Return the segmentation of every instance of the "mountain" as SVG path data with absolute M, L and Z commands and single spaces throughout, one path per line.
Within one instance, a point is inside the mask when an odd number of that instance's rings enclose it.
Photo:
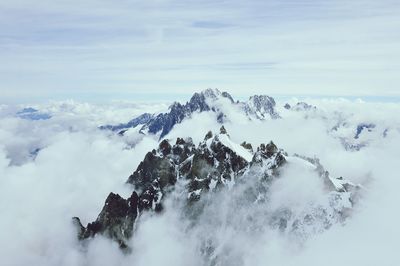
M 317 108 L 316 106 L 303 102 L 298 102 L 292 106 L 288 102 L 283 106 L 286 110 L 304 114 L 303 118 L 308 119 L 319 120 L 323 122 L 329 135 L 338 140 L 345 150 L 355 152 L 369 146 L 373 142 L 386 137 L 389 132 L 393 129 L 393 125 L 385 123 L 379 120 L 354 120 L 354 113 L 349 113 L 338 108 L 332 112 L 329 112 L 323 108 Z
M 16 113 L 17 117 L 28 120 L 46 120 L 51 118 L 51 115 L 46 113 L 41 112 L 38 110 L 31 107 L 26 107 L 28 108 L 24 108 Z
M 318 159 L 303 157 L 299 155 L 290 156 L 271 141 L 267 144 L 262 144 L 254 150 L 251 144 L 244 142 L 240 145 L 232 141 L 223 126 L 218 134 L 208 132 L 203 141 L 196 146 L 190 138 L 185 139 L 177 138 L 174 144 L 167 140 L 161 141 L 157 149 L 148 152 L 135 171 L 127 178 L 127 183 L 132 185 L 133 192 L 127 200 L 116 194 L 110 193 L 106 200 L 103 208 L 96 220 L 84 227 L 78 217 L 73 218 L 78 231 L 78 238 L 83 241 L 100 234 L 116 241 L 122 249 L 129 250 L 129 239 L 134 236 L 142 214 L 146 212 L 163 215 L 166 199 L 174 200 L 172 207 L 181 213 L 182 219 L 189 221 L 192 229 L 221 224 L 217 215 L 213 215 L 215 207 L 227 215 L 226 222 L 237 226 L 237 219 L 248 217 L 244 230 L 249 230 L 253 233 L 265 227 L 304 238 L 327 229 L 334 224 L 342 222 L 346 219 L 357 199 L 359 187 L 340 177 L 335 179 L 323 168 Z M 304 203 L 301 209 L 284 206 L 271 209 L 271 190 L 275 183 L 286 178 L 285 171 L 292 166 L 310 171 L 310 181 L 316 177 L 322 185 L 321 192 L 323 198 L 311 203 Z M 210 257 L 215 250 L 211 234 L 200 241 L 206 251 L 203 256 Z M 211 224 L 203 224 L 205 219 Z M 249 212 L 256 212 L 249 216 Z
M 147 113 L 145 113 L 133 119 L 126 123 L 122 123 L 117 125 L 110 125 L 100 126 L 99 128 L 103 130 L 119 131 L 122 135 L 126 129 L 133 128 L 137 127 L 139 125 L 143 125 L 147 123 L 152 119 L 154 118 L 154 115 Z
M 362 123 L 358 125 L 357 126 L 356 133 L 354 137 L 354 139 L 358 139 L 359 138 L 361 133 L 362 133 L 364 129 L 368 131 L 369 132 L 371 132 L 373 128 L 377 127 L 376 126 L 375 124 L 369 123 Z M 384 136 L 384 133 L 383 134 Z
M 285 109 L 297 111 L 305 111 L 314 110 L 318 109 L 316 107 L 305 102 L 298 102 L 293 106 L 292 106 L 288 103 L 287 102 L 284 106 Z
M 329 124 L 333 122 L 333 126 L 328 126 L 329 132 L 333 137 L 339 139 L 344 148 L 348 151 L 358 151 L 381 139 L 386 138 L 388 133 L 389 132 L 396 128 L 391 125 L 383 123 L 380 121 L 367 121 L 363 120 L 357 121 L 352 121 L 351 117 L 347 118 L 340 118 L 336 120 L 332 119 L 329 120 Z
M 275 108 L 276 104 L 274 99 L 271 97 L 264 95 L 253 95 L 255 96 L 251 96 L 247 102 L 243 104 L 243 108 L 248 116 L 256 118 L 262 120 L 269 118 L 275 119 L 280 118 L 279 114 L 276 112 Z
M 228 92 L 222 92 L 217 89 L 207 89 L 199 93 L 194 93 L 190 100 L 184 104 L 175 102 L 169 107 L 168 112 L 159 114 L 143 114 L 127 123 L 116 125 L 109 125 L 101 126 L 98 128 L 116 131 L 122 134 L 129 129 L 141 125 L 140 132 L 146 134 L 152 134 L 159 135 L 161 139 L 169 133 L 175 125 L 180 123 L 185 119 L 191 117 L 193 113 L 212 112 L 217 114 L 216 118 L 219 123 L 223 123 L 225 120 L 229 119 L 224 112 L 224 104 L 232 105 L 239 111 L 247 115 L 249 119 L 277 119 L 279 116 L 275 109 L 276 104 L 273 98 L 265 95 L 257 95 L 251 96 L 247 102 L 234 101 L 233 97 Z

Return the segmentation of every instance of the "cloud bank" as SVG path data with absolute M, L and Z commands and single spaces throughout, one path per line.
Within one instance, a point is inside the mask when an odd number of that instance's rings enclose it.
M 0 69 L 0 90 L 3 97 L 10 101 L 21 101 L 34 98 L 40 101 L 42 95 L 59 99 L 79 97 L 84 100 L 136 97 L 151 99 L 168 95 L 164 91 L 188 94 L 200 88 L 211 87 L 229 88 L 237 94 L 260 93 L 266 90 L 275 95 L 375 95 L 398 96 L 399 39 L 397 32 L 400 22 L 398 15 L 400 8 L 398 1 L 390 0 L 377 1 L 367 0 L 304 1 L 252 0 L 245 3 L 241 1 L 178 1 L 174 0 L 152 1 L 43 1 L 39 3 L 23 0 L 0 2 L 0 54 L 2 58 Z
M 297 153 L 312 157 L 317 156 L 333 176 L 341 176 L 364 185 L 365 192 L 350 219 L 343 225 L 337 225 L 304 241 L 294 241 L 290 236 L 267 230 L 257 233 L 244 226 L 258 224 L 243 222 L 242 218 L 248 215 L 262 221 L 262 210 L 236 206 L 233 199 L 242 195 L 240 190 L 232 194 L 221 194 L 217 202 L 209 207 L 194 230 L 178 214 L 179 203 L 173 201 L 167 202 L 165 214 L 161 215 L 146 215 L 141 217 L 140 224 L 131 243 L 133 250 L 131 254 L 123 254 L 116 244 L 100 236 L 83 246 L 78 242 L 71 220 L 71 216 L 80 216 L 84 224 L 95 219 L 110 191 L 129 196 L 131 188 L 123 184 L 147 152 L 158 145 L 157 139 L 151 136 L 137 136 L 133 145 L 130 139 L 112 135 L 97 129 L 98 125 L 111 122 L 123 122 L 132 115 L 148 110 L 165 110 L 166 105 L 133 105 L 129 103 L 118 103 L 102 106 L 72 102 L 56 103 L 34 106 L 52 114 L 52 118 L 44 121 L 27 121 L 11 115 L 22 106 L 2 106 L 0 114 L 0 211 L 3 215 L 0 224 L 0 256 L 4 265 L 161 265 L 210 265 L 201 255 L 200 240 L 210 238 L 218 244 L 221 265 L 338 265 L 399 265 L 396 247 L 400 234 L 396 204 L 399 202 L 397 165 L 400 158 L 398 151 L 400 146 L 398 104 L 377 104 L 339 100 L 309 100 L 318 110 L 296 111 L 284 110 L 282 102 L 278 103 L 283 120 L 247 121 L 228 105 L 220 105 L 232 120 L 225 123 L 232 140 L 239 143 L 245 140 L 256 145 L 272 140 L 290 154 Z M 300 208 L 306 203 L 320 198 L 318 181 L 310 182 L 310 172 L 300 170 L 295 167 L 286 169 L 285 178 L 273 184 L 270 209 L 284 205 Z M 196 144 L 208 130 L 220 127 L 212 113 L 200 113 L 176 126 L 167 138 L 191 136 Z M 375 130 L 362 132 L 359 141 L 368 141 L 368 145 L 357 151 L 345 150 L 340 137 L 353 137 L 360 122 L 376 124 Z M 33 157 L 27 156 L 33 146 L 41 150 Z M 328 130 L 343 120 L 347 121 L 335 131 Z M 381 134 L 384 129 L 388 129 L 386 137 Z

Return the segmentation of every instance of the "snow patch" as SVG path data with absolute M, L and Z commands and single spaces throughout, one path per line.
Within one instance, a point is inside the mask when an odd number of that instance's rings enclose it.
M 222 144 L 227 147 L 231 149 L 233 151 L 238 155 L 245 159 L 248 163 L 249 162 L 252 160 L 253 156 L 250 152 L 243 147 L 231 141 L 229 137 L 225 134 L 219 134 L 218 137 Z

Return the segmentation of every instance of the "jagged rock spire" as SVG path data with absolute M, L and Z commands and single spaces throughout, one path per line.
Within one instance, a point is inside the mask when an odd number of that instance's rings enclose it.
M 253 154 L 251 144 L 245 142 L 240 145 L 233 143 L 227 136 L 226 129 L 222 126 L 219 134 L 215 135 L 210 131 L 205 135 L 205 140 L 196 146 L 191 139 L 177 138 L 173 145 L 167 140 L 161 141 L 157 149 L 147 153 L 137 168 L 128 179 L 127 183 L 133 185 L 134 190 L 128 199 L 124 199 L 117 194 L 110 193 L 101 212 L 96 220 L 85 227 L 81 224 L 79 218 L 73 218 L 78 232 L 78 238 L 82 240 L 93 237 L 97 234 L 102 234 L 118 242 L 121 248 L 127 249 L 127 240 L 134 235 L 134 225 L 141 213 L 148 211 L 162 213 L 164 200 L 176 189 L 180 189 L 179 194 L 184 207 L 183 216 L 188 219 L 195 219 L 202 211 L 205 205 L 201 200 L 205 198 L 209 204 L 213 204 L 212 199 L 213 194 L 223 190 L 228 191 L 248 180 L 255 180 L 253 184 L 246 190 L 245 201 L 239 204 L 255 204 L 268 198 L 269 188 L 274 180 L 280 177 L 281 169 L 290 162 L 288 155 L 271 141 L 267 144 L 261 144 Z M 327 209 L 319 209 L 314 213 L 312 209 L 302 217 L 295 217 L 290 214 L 290 210 L 280 213 L 271 215 L 271 220 L 266 222 L 272 226 L 278 223 L 279 230 L 291 232 L 301 229 L 303 219 L 320 219 L 320 224 L 330 224 L 333 216 L 336 220 L 344 219 L 348 209 L 353 203 L 355 197 L 352 193 L 355 186 L 342 178 L 338 179 L 332 179 L 327 171 L 323 169 L 318 160 L 310 160 L 306 158 L 298 157 L 303 161 L 308 169 L 310 163 L 315 166 L 315 171 L 323 180 L 327 190 L 333 198 L 329 198 L 330 205 L 322 207 Z
M 228 99 L 230 104 L 238 111 L 243 112 L 251 119 L 258 119 L 262 120 L 279 118 L 279 114 L 275 111 L 275 102 L 273 98 L 265 95 L 257 95 L 251 96 L 247 102 L 235 102 L 232 96 L 227 92 L 222 92 L 217 89 L 210 89 L 210 88 L 198 93 L 194 93 L 188 102 L 184 103 L 175 102 L 169 106 L 168 112 L 156 115 L 154 114 L 144 114 L 132 120 L 125 124 L 121 124 L 114 126 L 111 125 L 101 126 L 100 129 L 108 129 L 113 131 L 117 131 L 122 135 L 130 128 L 141 125 L 141 129 L 138 131 L 144 134 L 159 134 L 160 140 L 168 134 L 176 124 L 180 123 L 185 119 L 190 118 L 193 113 L 198 112 L 213 112 L 217 114 L 216 117 L 217 122 L 222 124 L 229 119 L 224 112 L 224 108 L 221 108 L 221 99 Z
M 220 130 L 220 134 L 227 134 L 227 132 L 224 126 L 221 126 Z
M 208 132 L 205 137 L 204 140 L 207 140 L 212 138 L 213 136 L 213 135 L 212 131 L 208 131 Z

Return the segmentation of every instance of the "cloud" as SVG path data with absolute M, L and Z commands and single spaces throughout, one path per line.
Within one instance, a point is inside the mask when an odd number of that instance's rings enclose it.
M 108 136 L 96 129 L 96 119 L 86 120 L 87 105 L 74 104 L 73 108 L 79 115 L 73 119 L 69 117 L 71 105 L 60 104 L 48 106 L 49 110 L 58 106 L 58 112 L 54 111 L 55 116 L 47 121 L 28 121 L 11 117 L 1 118 L 2 134 L 0 134 L 0 177 L 1 197 L 0 210 L 4 215 L 0 225 L 8 230 L 2 230 L 0 243 L 3 262 L 8 265 L 23 265 L 29 263 L 40 265 L 84 265 L 86 260 L 91 264 L 94 259 L 82 252 L 71 222 L 71 215 L 80 215 L 85 223 L 96 218 L 105 198 L 111 189 L 125 196 L 130 193 L 130 189 L 124 183 L 134 167 L 138 164 L 148 150 L 158 144 L 151 138 L 143 139 L 135 148 L 135 152 L 128 150 L 123 139 Z M 31 146 L 41 148 L 36 158 L 25 158 L 21 160 L 20 156 Z M 119 250 L 115 248 L 115 254 L 120 255 Z M 12 141 L 22 143 L 16 146 Z M 70 130 L 73 125 L 76 130 Z
M 263 222 L 265 209 L 278 209 L 282 206 L 289 207 L 301 212 L 308 202 L 320 201 L 320 181 L 307 169 L 293 165 L 282 172 L 282 178 L 271 186 L 271 205 L 254 208 L 238 204 L 245 194 L 246 189 L 254 186 L 251 179 L 242 187 L 217 195 L 194 226 L 182 218 L 181 203 L 172 198 L 166 202 L 165 212 L 161 215 L 143 215 L 131 242 L 132 254 L 123 254 L 115 243 L 98 235 L 85 246 L 78 242 L 71 220 L 71 216 L 79 216 L 84 224 L 95 219 L 110 190 L 127 197 L 132 189 L 123 183 L 143 158 L 146 152 L 157 146 L 157 140 L 150 136 L 140 136 L 132 149 L 127 143 L 127 139 L 109 135 L 96 129 L 99 124 L 106 122 L 124 122 L 130 113 L 135 114 L 147 110 L 162 110 L 166 105 L 133 104 L 126 102 L 115 102 L 108 105 L 85 104 L 71 101 L 39 104 L 33 107 L 52 113 L 54 117 L 45 121 L 27 121 L 13 117 L 13 112 L 22 106 L 1 106 L 0 111 L 0 210 L 2 214 L 0 236 L 0 255 L 5 265 L 130 265 L 207 265 L 211 262 L 202 256 L 204 244 L 210 241 L 216 244 L 215 253 L 224 265 L 335 265 L 339 262 L 354 265 L 398 265 L 396 245 L 400 236 L 397 209 L 399 183 L 397 172 L 400 127 L 397 104 L 384 104 L 337 100 L 309 100 L 317 108 L 317 112 L 297 112 L 281 110 L 281 120 L 250 121 L 239 115 L 239 111 L 222 102 L 220 106 L 231 119 L 224 124 L 233 141 L 240 143 L 245 140 L 255 145 L 272 140 L 290 154 L 299 153 L 312 157 L 317 156 L 334 177 L 342 176 L 365 186 L 365 193 L 345 225 L 337 225 L 300 243 L 295 241 L 288 235 L 268 229 Z M 362 132 L 369 138 L 369 145 L 357 152 L 346 151 L 337 137 L 328 131 L 340 117 L 347 122 L 341 136 L 354 136 L 355 126 L 361 122 L 374 122 L 377 131 L 390 126 L 387 137 L 371 132 Z M 219 130 L 214 113 L 200 113 L 173 128 L 168 138 L 191 136 L 197 144 L 209 129 Z M 26 158 L 17 164 L 11 163 L 32 147 L 41 146 L 36 158 Z M 280 109 L 285 102 L 277 102 Z
M 45 120 L 35 121 L 19 119 L 15 114 L 24 107 L 11 105 L 5 106 L 3 111 L 0 115 L 0 139 L 7 152 L 12 164 L 20 164 L 31 158 L 35 157 L 37 152 L 51 144 L 58 141 L 57 137 L 59 133 L 74 132 L 84 132 L 87 134 L 97 134 L 97 127 L 101 125 L 117 123 L 130 120 L 133 116 L 141 114 L 141 112 L 150 112 L 155 113 L 166 110 L 168 105 L 162 103 L 158 104 L 123 102 L 118 101 L 103 105 L 77 102 L 71 100 L 66 101 L 42 103 L 36 106 L 42 112 L 53 115 L 51 119 Z M 131 143 L 142 137 L 138 133 L 126 137 L 126 141 Z
M 228 88 L 237 94 L 258 93 L 293 95 L 398 95 L 398 38 L 395 34 L 400 22 L 397 16 L 400 7 L 396 1 L 341 1 L 292 1 L 283 3 L 279 1 L 251 1 L 245 4 L 239 1 L 230 1 L 229 5 L 224 1 L 126 1 L 42 1 L 38 4 L 22 0 L 0 3 L 1 23 L 1 52 L 2 60 L 0 89 L 4 98 L 10 101 L 19 101 L 37 98 L 44 93 L 53 98 L 77 97 L 84 98 L 87 93 L 93 98 L 105 100 L 111 97 L 156 97 L 166 90 L 175 93 L 190 93 L 200 88 L 213 87 Z

